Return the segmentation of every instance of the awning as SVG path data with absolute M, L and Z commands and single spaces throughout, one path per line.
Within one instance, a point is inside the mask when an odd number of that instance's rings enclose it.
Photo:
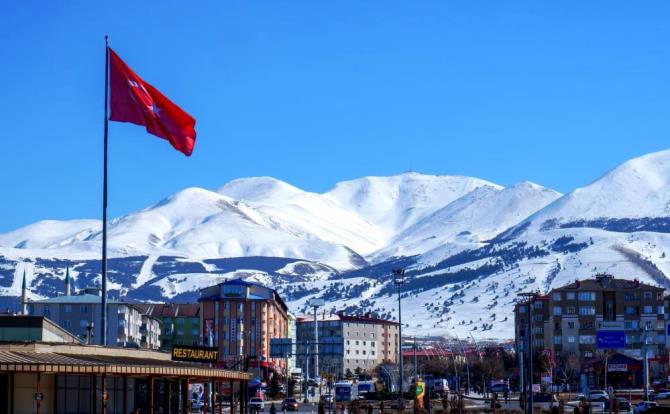
M 66 374 L 98 374 L 148 376 L 175 376 L 189 378 L 203 378 L 237 380 L 247 380 L 251 379 L 251 374 L 244 372 L 218 369 L 200 365 L 183 363 L 169 360 L 163 353 L 114 348 L 96 347 L 78 347 L 40 346 L 43 344 L 28 344 L 22 347 L 18 346 L 6 347 L 0 345 L 0 372 L 20 372 Z

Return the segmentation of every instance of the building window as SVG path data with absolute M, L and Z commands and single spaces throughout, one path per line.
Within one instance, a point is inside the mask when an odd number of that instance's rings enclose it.
M 579 314 L 582 315 L 595 315 L 595 307 L 593 306 L 580 306 L 579 309 Z
M 533 303 L 533 307 L 536 309 L 541 309 L 543 305 L 543 302 L 541 301 L 536 301 Z
M 71 321 L 69 320 L 64 320 L 63 323 L 63 328 L 68 329 L 71 327 Z
M 593 329 L 594 327 L 594 323 L 592 322 L 583 322 L 581 326 L 582 329 Z
M 526 306 L 520 306 L 518 307 L 519 313 L 526 313 L 527 309 L 526 310 Z
M 81 305 L 80 308 L 80 313 L 85 314 L 83 313 L 88 313 L 88 306 L 86 305 Z
M 568 324 L 568 328 L 570 329 L 574 329 L 575 327 L 575 322 L 569 321 L 571 322 L 566 323 Z
M 562 337 L 560 336 L 555 335 L 553 338 L 553 344 L 556 345 L 560 345 L 562 342 Z
M 637 330 L 639 326 L 637 320 L 630 320 L 624 322 L 624 329 L 627 330 Z
M 566 314 L 570 315 L 574 315 L 576 312 L 576 308 L 573 306 L 568 306 L 566 310 Z
M 644 290 L 643 295 L 644 300 L 651 300 L 653 296 L 652 292 L 650 291 L 645 291 Z
M 543 315 L 541 314 L 537 314 L 533 315 L 534 322 L 535 321 L 539 322 L 543 321 Z
M 72 310 L 72 306 L 70 305 L 64 305 L 64 312 L 67 313 L 71 313 Z
M 562 298 L 561 292 L 554 292 L 552 296 L 553 300 L 556 301 L 561 301 L 561 296 Z
M 592 358 L 593 356 L 593 355 L 592 351 L 585 351 L 584 353 L 584 357 L 587 358 Z
M 593 335 L 580 335 L 579 338 L 579 343 L 582 344 L 591 344 L 595 343 L 595 339 Z
M 578 299 L 581 301 L 594 301 L 596 300 L 596 296 L 595 292 L 591 292 L 585 291 L 583 292 L 578 292 Z
M 568 336 L 568 341 L 566 342 L 570 343 L 574 343 L 575 341 L 575 337 L 573 336 Z
M 628 306 L 624 307 L 624 313 L 627 315 L 637 315 L 638 311 L 638 308 L 635 306 Z
M 553 314 L 556 316 L 560 316 L 562 314 L 562 310 L 561 306 L 554 306 L 553 310 Z
M 633 293 L 625 293 L 624 296 L 624 300 L 627 301 L 635 301 L 636 299 L 635 294 Z
M 654 307 L 646 305 L 648 306 L 644 306 L 643 311 L 643 313 L 647 314 L 651 314 L 653 312 L 653 308 Z
M 575 300 L 575 292 L 566 292 L 566 299 L 569 300 Z
M 660 315 L 665 313 L 664 307 L 663 305 L 659 305 L 657 309 L 657 313 Z

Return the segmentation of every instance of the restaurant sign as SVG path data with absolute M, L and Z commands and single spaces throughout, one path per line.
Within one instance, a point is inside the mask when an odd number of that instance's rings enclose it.
M 214 347 L 191 346 L 177 345 L 173 345 L 171 353 L 172 360 L 178 361 L 199 362 L 217 362 L 219 350 Z

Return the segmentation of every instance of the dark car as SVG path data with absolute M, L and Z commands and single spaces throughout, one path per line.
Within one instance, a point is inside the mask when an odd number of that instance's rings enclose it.
M 617 397 L 619 411 L 624 411 L 628 412 L 630 410 L 631 406 L 629 401 L 628 400 L 628 399 L 621 397 Z
M 282 410 L 293 411 L 298 411 L 299 407 L 299 405 L 296 399 L 292 398 L 288 398 L 283 400 L 281 408 Z

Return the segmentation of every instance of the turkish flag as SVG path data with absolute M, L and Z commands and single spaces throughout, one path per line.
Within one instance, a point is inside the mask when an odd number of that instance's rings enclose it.
M 195 119 L 168 99 L 155 88 L 143 80 L 123 62 L 110 47 L 109 51 L 110 59 L 110 120 L 144 125 L 149 133 L 169 141 L 174 148 L 188 156 L 192 153 L 195 144 L 196 134 L 194 127 Z

